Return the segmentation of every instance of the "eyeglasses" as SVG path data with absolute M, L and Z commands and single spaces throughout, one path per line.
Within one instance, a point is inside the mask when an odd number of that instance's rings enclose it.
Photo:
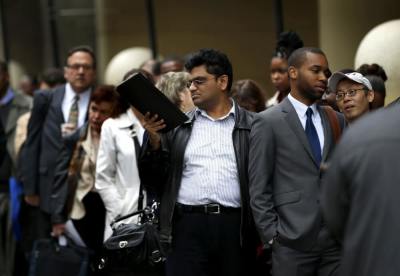
M 366 91 L 366 89 L 364 88 L 360 88 L 358 89 L 350 89 L 347 91 L 342 91 L 338 90 L 336 94 L 336 100 L 339 101 L 343 100 L 346 95 L 350 97 L 354 97 L 357 93 L 359 91 Z
M 192 80 L 189 80 L 186 85 L 187 88 L 190 88 L 192 84 L 197 87 L 200 86 L 210 80 L 215 78 L 215 79 L 218 77 L 209 78 L 203 77 L 199 77 Z
M 93 69 L 93 66 L 92 65 L 84 64 L 73 64 L 71 65 L 67 65 L 67 69 L 68 68 L 72 70 L 77 71 L 81 68 L 85 71 L 87 71 Z

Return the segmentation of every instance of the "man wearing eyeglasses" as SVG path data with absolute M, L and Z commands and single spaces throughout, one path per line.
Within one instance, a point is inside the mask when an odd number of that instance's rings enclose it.
M 226 55 L 213 49 L 202 49 L 190 57 L 185 66 L 190 74 L 188 85 L 196 109 L 188 113 L 189 120 L 171 132 L 160 143 L 160 136 L 155 132 L 162 127 L 162 121 L 157 124 L 155 116 L 151 119 L 147 117 L 144 126 L 148 131 L 152 149 L 168 156 L 165 164 L 158 163 L 159 168 L 169 168 L 165 181 L 162 185 L 162 195 L 160 219 L 161 229 L 160 235 L 163 243 L 171 246 L 171 251 L 167 258 L 167 275 L 181 276 L 198 275 L 223 275 L 227 276 L 252 275 L 253 266 L 245 266 L 255 259 L 256 235 L 249 203 L 248 180 L 247 171 L 250 127 L 252 120 L 252 114 L 238 106 L 230 97 L 233 73 L 231 64 Z
M 370 105 L 374 98 L 374 92 L 372 91 L 372 87 L 368 79 L 363 76 L 362 74 L 357 72 L 343 73 L 339 71 L 334 73 L 329 80 L 328 85 L 330 90 L 336 93 L 336 97 L 337 105 L 340 110 L 344 115 L 346 121 L 350 124 L 363 115 L 370 111 Z
M 28 133 L 25 147 L 22 151 L 25 160 L 21 169 L 23 178 L 25 199 L 26 203 L 30 206 L 40 206 L 39 214 L 36 220 L 38 224 L 38 232 L 36 238 L 49 236 L 51 229 L 50 219 L 49 215 L 52 208 L 50 201 L 51 190 L 54 177 L 55 165 L 59 152 L 63 142 L 62 137 L 82 126 L 87 120 L 87 114 L 89 101 L 96 74 L 96 60 L 93 52 L 88 46 L 79 46 L 70 50 L 67 55 L 64 72 L 67 83 L 50 91 L 39 91 L 35 93 L 32 113 L 28 127 Z

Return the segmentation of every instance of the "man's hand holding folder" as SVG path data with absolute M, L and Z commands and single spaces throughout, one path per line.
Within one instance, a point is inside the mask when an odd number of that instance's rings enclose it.
M 166 126 L 163 119 L 158 119 L 158 115 L 156 114 L 152 116 L 148 111 L 145 115 L 144 119 L 145 123 L 144 122 L 143 126 L 146 130 L 148 132 L 149 138 L 149 142 L 153 150 L 157 150 L 160 148 L 161 142 L 161 138 L 159 133 L 158 132 L 166 127 Z

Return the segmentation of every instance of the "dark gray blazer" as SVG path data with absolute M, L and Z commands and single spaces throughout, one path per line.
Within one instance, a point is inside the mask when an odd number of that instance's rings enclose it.
M 339 275 L 346 276 L 381 276 L 397 276 L 400 272 L 400 166 L 399 158 L 400 148 L 400 105 L 394 105 L 391 107 L 382 109 L 367 115 L 355 122 L 347 129 L 332 158 L 324 180 L 321 200 L 327 226 L 343 241 L 343 247 L 341 265 Z
M 43 211 L 50 213 L 51 209 L 50 204 L 51 191 L 53 182 L 57 158 L 61 150 L 63 143 L 61 132 L 61 124 L 65 122 L 62 111 L 62 103 L 65 93 L 65 84 L 50 91 L 39 91 L 35 93 L 32 112 L 28 126 L 28 133 L 24 151 L 25 160 L 22 173 L 24 186 L 24 193 L 27 195 L 33 195 L 35 194 L 40 196 L 40 206 Z
M 43 211 L 50 212 L 50 193 L 54 175 L 54 171 L 57 157 L 62 145 L 61 129 L 61 125 L 64 121 L 62 110 L 62 103 L 65 93 L 65 84 L 51 91 L 37 91 L 34 95 L 34 102 L 28 126 L 28 133 L 23 152 L 25 159 L 24 165 L 22 167 L 22 171 L 24 187 L 24 193 L 27 195 L 40 195 L 40 206 Z
M 256 115 L 251 131 L 250 138 L 249 172 L 251 205 L 255 221 L 263 243 L 266 244 L 276 236 L 281 244 L 299 250 L 307 250 L 312 247 L 321 228 L 322 222 L 319 200 L 321 173 L 319 167 L 315 161 L 303 127 L 293 106 L 287 97 L 278 105 Z M 335 144 L 331 127 L 327 115 L 324 110 L 318 107 L 324 130 L 324 144 L 322 160 L 326 161 L 329 157 Z M 343 117 L 338 113 L 338 118 L 341 126 L 345 125 Z

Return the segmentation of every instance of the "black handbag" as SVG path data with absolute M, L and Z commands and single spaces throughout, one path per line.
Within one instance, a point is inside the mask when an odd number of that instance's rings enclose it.
M 158 229 L 158 217 L 157 215 L 159 203 L 155 202 L 150 206 L 143 208 L 143 186 L 140 182 L 138 206 L 138 210 L 132 213 L 123 216 L 119 216 L 112 221 L 110 225 L 114 229 L 111 237 L 106 240 L 103 246 L 103 256 L 100 261 L 99 266 L 99 270 L 114 271 L 136 271 L 148 267 L 152 267 L 165 261 L 165 255 L 161 246 Z M 139 223 L 121 224 L 115 227 L 116 223 L 134 216 L 139 216 Z M 135 133 L 132 134 L 136 148 L 139 144 Z
M 147 267 L 153 267 L 165 260 L 165 255 L 161 246 L 159 235 L 154 215 L 154 203 L 152 207 L 148 207 L 125 216 L 115 219 L 112 224 L 132 216 L 139 215 L 141 216 L 140 223 L 122 224 L 113 229 L 113 234 L 105 241 L 104 246 L 103 256 L 100 261 L 99 268 L 100 270 L 117 271 L 133 271 Z
M 57 239 L 42 239 L 35 241 L 30 259 L 29 276 L 55 276 L 53 275 L 62 276 L 83 276 L 88 275 L 89 267 L 89 259 L 90 253 L 88 249 L 76 245 L 70 240 L 68 240 L 68 244 L 64 246 L 59 245 Z

